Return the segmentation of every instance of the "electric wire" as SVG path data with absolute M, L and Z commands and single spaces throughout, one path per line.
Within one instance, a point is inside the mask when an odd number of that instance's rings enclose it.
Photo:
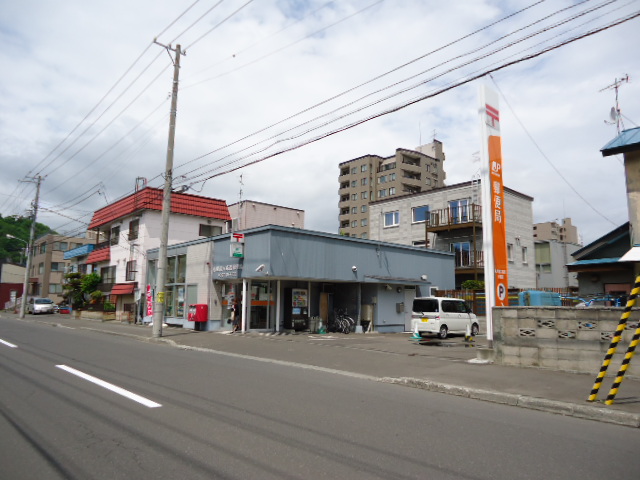
M 424 95 L 402 104 L 371 115 L 312 138 L 270 154 L 264 156 L 241 165 L 231 166 L 225 170 L 209 176 L 206 178 L 193 183 L 203 182 L 216 177 L 227 174 L 239 169 L 262 162 L 266 160 L 301 147 L 318 141 L 367 122 L 374 119 L 393 113 L 414 104 L 436 96 L 452 89 L 471 82 L 483 77 L 489 74 L 531 59 L 536 58 L 549 52 L 581 39 L 591 36 L 608 29 L 622 24 L 640 16 L 640 13 L 636 12 L 584 33 L 536 52 L 493 68 L 484 71 L 478 74 L 442 88 L 435 92 Z
M 215 25 L 191 43 L 185 50 L 193 47 L 197 43 L 212 32 L 230 19 L 255 0 L 248 0 L 248 1 L 230 14 Z M 221 3 L 222 0 L 218 2 Z
M 509 101 L 491 73 L 490 73 L 489 76 L 507 106 L 516 120 L 532 143 L 541 155 L 556 173 L 577 196 L 599 216 L 613 225 L 618 226 L 610 219 L 593 206 L 573 185 L 554 164 L 548 157 L 526 127 L 517 114 Z
M 510 43 L 505 46 L 500 47 L 464 63 L 398 91 L 351 111 L 346 114 L 307 130 L 301 134 L 305 134 L 356 113 L 399 95 L 421 86 L 456 70 L 469 65 L 531 38 L 572 21 L 586 13 L 582 12 L 568 19 L 558 22 Z M 231 153 L 216 161 L 219 161 L 257 146 L 262 143 L 268 142 L 320 119 L 335 114 L 346 107 L 354 105 L 358 102 L 437 68 L 445 65 L 455 60 L 484 49 L 495 42 L 491 42 L 469 52 L 447 60 L 424 71 L 367 94 L 326 113 L 290 128 L 261 141 L 255 143 L 236 152 Z M 256 153 L 260 153 L 280 143 L 299 137 L 300 133 L 292 137 L 276 140 L 265 148 L 261 149 Z M 184 174 L 188 175 L 207 166 L 205 165 Z M 501 37 L 504 39 L 512 34 Z M 201 155 L 198 159 L 204 158 Z M 614 0 L 609 0 L 607 4 Z

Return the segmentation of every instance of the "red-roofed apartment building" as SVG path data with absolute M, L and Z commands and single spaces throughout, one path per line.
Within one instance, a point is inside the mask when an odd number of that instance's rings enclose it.
M 136 320 L 136 305 L 143 305 L 146 297 L 146 287 L 143 283 L 146 278 L 147 262 L 145 256 L 146 250 L 160 247 L 163 190 L 154 188 L 145 187 L 126 197 L 96 211 L 93 216 L 88 229 L 97 232 L 96 238 L 108 238 L 105 242 L 98 243 L 84 262 L 101 275 L 102 282 L 99 288 L 116 306 L 116 319 L 131 322 Z M 168 245 L 219 235 L 227 230 L 226 223 L 231 220 L 226 202 L 222 200 L 183 193 L 172 193 Z

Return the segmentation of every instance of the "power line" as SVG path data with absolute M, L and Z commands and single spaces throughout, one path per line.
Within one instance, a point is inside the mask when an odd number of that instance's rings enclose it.
M 306 134 L 374 106 L 399 95 L 420 87 L 447 74 L 481 60 L 489 57 L 514 45 L 567 23 L 583 15 L 583 11 L 572 17 L 561 21 L 513 41 L 505 46 L 498 47 L 491 51 L 483 54 L 464 63 L 426 79 L 364 105 L 323 123 L 287 138 L 281 138 L 284 134 L 292 132 L 299 128 L 336 113 L 345 108 L 383 91 L 447 64 L 455 59 L 464 57 L 494 44 L 496 42 L 490 42 L 471 51 L 440 63 L 422 72 L 367 94 L 326 113 L 315 117 L 237 151 L 226 155 L 214 161 L 216 163 L 267 142 L 272 141 L 269 145 L 261 148 L 251 154 L 240 158 L 245 159 L 252 155 L 264 152 L 280 143 L 298 138 Z M 196 158 L 192 161 L 201 159 L 208 155 L 221 150 L 240 141 L 236 141 Z M 205 165 L 189 171 L 186 176 L 207 167 Z M 191 177 L 197 178 L 207 174 L 210 170 Z M 601 8 L 601 5 L 595 8 Z M 500 38 L 506 38 L 508 35 Z
M 489 76 L 506 104 L 509 108 L 517 122 L 518 122 L 525 133 L 541 155 L 543 157 L 556 173 L 569 187 L 578 197 L 598 215 L 616 227 L 618 225 L 599 211 L 584 197 L 578 191 L 551 161 L 530 133 L 524 124 L 520 119 L 497 83 L 490 73 Z
M 227 169 L 218 173 L 211 175 L 204 179 L 194 183 L 202 182 L 266 160 L 336 134 L 367 122 L 373 119 L 381 117 L 400 110 L 414 104 L 436 96 L 465 84 L 472 82 L 489 74 L 517 64 L 537 57 L 566 45 L 629 21 L 640 16 L 640 13 L 636 12 L 616 20 L 608 24 L 585 33 L 548 47 L 536 52 L 487 70 L 442 88 L 432 93 L 420 96 L 412 100 L 396 106 L 371 115 L 299 143 L 238 166 L 232 166 L 229 163 Z

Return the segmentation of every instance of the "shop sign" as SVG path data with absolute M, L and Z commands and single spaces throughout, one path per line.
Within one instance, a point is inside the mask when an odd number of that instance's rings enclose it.
M 239 264 L 229 264 L 225 265 L 219 265 L 213 267 L 213 275 L 214 279 L 223 279 L 238 278 L 239 274 L 240 266 Z

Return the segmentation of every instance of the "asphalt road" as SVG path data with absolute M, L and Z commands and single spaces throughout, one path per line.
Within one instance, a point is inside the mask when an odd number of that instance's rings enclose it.
M 296 367 L 292 364 L 257 361 L 241 355 L 182 350 L 163 345 L 139 342 L 129 338 L 35 323 L 4 320 L 0 323 L 0 477 L 8 479 L 200 479 L 272 479 L 373 478 L 396 479 L 569 479 L 636 478 L 640 468 L 640 436 L 635 429 L 476 401 L 371 381 L 364 377 Z

